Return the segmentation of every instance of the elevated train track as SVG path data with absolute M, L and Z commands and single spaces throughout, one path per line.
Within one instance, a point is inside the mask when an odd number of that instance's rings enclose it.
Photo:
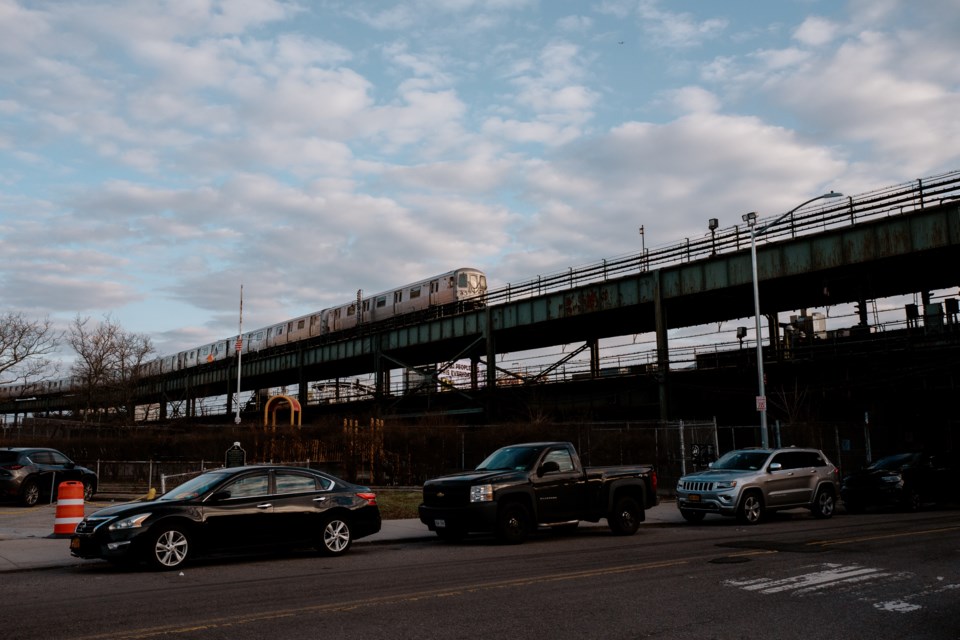
M 667 330 L 753 316 L 749 228 L 736 226 L 665 247 L 654 248 L 488 291 L 486 308 L 464 311 L 446 307 L 363 327 L 357 330 L 243 356 L 241 378 L 244 391 L 290 385 L 306 398 L 310 382 L 373 374 L 377 399 L 388 400 L 387 409 L 399 407 L 397 398 L 389 398 L 389 370 L 434 366 L 465 359 L 472 363 L 473 385 L 462 392 L 464 407 L 486 411 L 496 390 L 499 369 L 497 354 L 580 343 L 591 350 L 591 375 L 599 377 L 599 339 L 652 332 L 657 336 L 657 376 L 662 416 L 667 412 L 670 381 Z M 847 303 L 958 286 L 960 282 L 960 172 L 952 172 L 801 210 L 769 231 L 757 245 L 761 312 L 766 315 L 797 309 Z M 236 361 L 231 359 L 141 380 L 137 394 L 140 403 L 160 403 L 231 394 L 236 390 Z M 51 396 L 0 401 L 0 413 L 23 413 L 69 409 L 70 398 Z M 770 323 L 769 344 L 779 345 L 777 322 Z

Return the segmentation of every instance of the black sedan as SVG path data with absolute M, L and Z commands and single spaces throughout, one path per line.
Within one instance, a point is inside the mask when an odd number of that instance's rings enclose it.
M 853 513 L 861 511 L 868 507 L 891 506 L 913 511 L 918 509 L 925 504 L 957 501 L 960 490 L 960 468 L 952 456 L 913 452 L 896 454 L 879 459 L 867 467 L 844 478 L 841 488 L 841 497 L 847 511 Z
M 353 540 L 376 533 L 381 529 L 381 518 L 375 492 L 316 470 L 279 466 L 246 466 L 208 471 L 182 484 L 153 501 L 127 503 L 100 510 L 88 516 L 78 525 L 70 546 L 72 555 L 82 558 L 101 558 L 120 564 L 143 561 L 158 569 L 175 569 L 197 555 L 274 548 L 314 547 L 325 555 L 341 555 L 348 550 Z

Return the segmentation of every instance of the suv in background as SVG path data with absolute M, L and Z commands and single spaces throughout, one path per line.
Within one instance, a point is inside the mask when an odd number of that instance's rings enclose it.
M 816 517 L 829 518 L 833 513 L 839 491 L 839 472 L 824 454 L 816 449 L 790 447 L 779 449 L 742 449 L 729 452 L 710 465 L 709 469 L 683 476 L 677 484 L 677 505 L 683 518 L 689 522 L 700 522 L 709 513 L 737 517 L 742 523 L 755 524 L 761 521 L 767 512 L 800 507 L 808 508 Z
M 90 469 L 77 465 L 64 454 L 54 449 L 38 448 L 7 447 L 0 449 L 0 499 L 15 499 L 25 506 L 35 506 L 43 498 L 50 500 L 55 497 L 60 483 L 66 481 L 81 481 L 84 486 L 84 500 L 89 502 L 96 490 L 98 481 L 96 473 Z

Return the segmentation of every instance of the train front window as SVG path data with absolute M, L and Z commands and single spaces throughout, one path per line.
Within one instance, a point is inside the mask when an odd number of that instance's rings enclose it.
M 469 275 L 465 272 L 461 272 L 459 275 L 458 287 L 462 289 L 469 287 Z

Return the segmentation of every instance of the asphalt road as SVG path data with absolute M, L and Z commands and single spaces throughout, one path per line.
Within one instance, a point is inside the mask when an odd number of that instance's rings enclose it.
M 871 638 L 960 639 L 960 509 L 916 513 L 871 513 L 819 521 L 803 511 L 777 517 L 759 526 L 745 527 L 730 519 L 708 519 L 700 526 L 669 523 L 644 525 L 635 537 L 615 537 L 606 528 L 584 528 L 573 534 L 543 534 L 520 546 L 502 546 L 482 537 L 451 545 L 438 540 L 357 546 L 346 556 L 332 560 L 303 552 L 281 556 L 207 560 L 170 573 L 118 569 L 104 562 L 4 575 L 0 589 L 0 627 L 8 637 L 20 639 L 158 638 L 223 639 L 303 638 L 424 639 L 711 638 L 846 639 Z

